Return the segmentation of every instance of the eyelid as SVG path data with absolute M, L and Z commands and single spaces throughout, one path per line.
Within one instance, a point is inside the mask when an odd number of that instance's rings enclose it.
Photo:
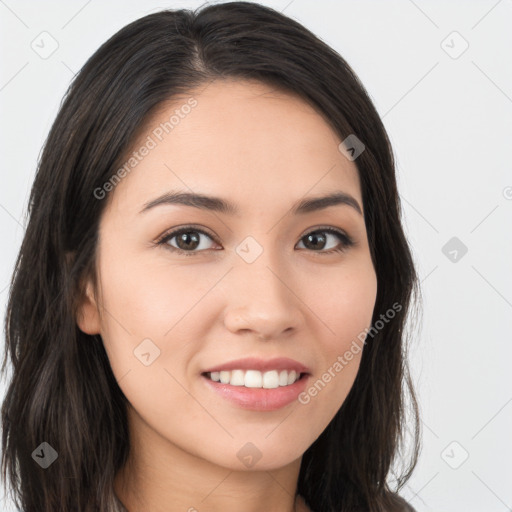
M 176 236 L 182 232 L 190 230 L 199 232 L 209 237 L 217 243 L 219 243 L 215 235 L 206 230 L 205 228 L 194 225 L 184 225 L 184 226 L 172 228 L 167 230 L 162 234 L 158 236 L 154 243 L 159 244 L 164 243 L 165 239 L 170 239 Z
M 299 238 L 300 239 L 312 233 L 319 232 L 329 232 L 334 234 L 338 234 L 346 236 L 349 240 L 351 238 L 346 231 L 340 228 L 335 227 L 331 225 L 321 225 L 319 226 L 315 226 L 306 230 Z

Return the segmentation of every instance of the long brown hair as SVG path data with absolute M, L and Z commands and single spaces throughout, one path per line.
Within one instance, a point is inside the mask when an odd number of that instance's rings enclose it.
M 416 464 L 419 451 L 419 427 L 418 408 L 407 365 L 405 325 L 419 283 L 401 223 L 401 213 L 392 151 L 385 129 L 365 89 L 344 59 L 299 23 L 270 8 L 255 3 L 228 2 L 191 10 L 169 10 L 150 14 L 124 27 L 103 44 L 85 64 L 70 86 L 44 146 L 29 201 L 28 222 L 11 283 L 5 320 L 6 344 L 2 373 L 10 360 L 13 372 L 2 408 L 2 472 L 9 479 L 15 504 L 25 512 L 107 511 L 112 500 L 114 476 L 126 461 L 129 448 L 126 400 L 115 379 L 100 336 L 91 336 L 79 331 L 75 320 L 82 279 L 93 274 L 100 216 L 107 202 L 96 199 L 94 192 L 112 177 L 138 131 L 162 102 L 217 78 L 255 79 L 299 95 L 318 110 L 342 139 L 354 133 L 366 148 L 356 161 L 361 183 L 367 234 L 378 283 L 373 323 L 396 303 L 403 307 L 379 330 L 368 337 L 352 390 L 330 424 L 303 456 L 297 490 L 315 512 L 400 510 L 397 492 L 406 482 Z M 44 441 L 58 451 L 58 461 L 44 470 L 34 460 L 32 453 Z M 398 486 L 392 491 L 387 479 L 398 456 L 402 467 L 395 477 Z M 410 434 L 409 455 L 404 452 L 406 425 Z

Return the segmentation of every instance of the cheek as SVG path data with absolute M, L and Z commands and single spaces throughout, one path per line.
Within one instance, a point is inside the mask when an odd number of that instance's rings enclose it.
M 311 299 L 311 309 L 316 312 L 324 325 L 322 337 L 325 343 L 326 351 L 332 354 L 346 350 L 352 340 L 356 339 L 370 326 L 374 310 L 377 291 L 377 281 L 373 266 L 364 260 L 361 264 L 354 265 L 333 275 L 319 276 L 314 287 L 308 295 Z
M 104 305 L 107 310 L 105 320 L 107 324 L 117 323 L 122 325 L 134 338 L 151 337 L 162 338 L 185 313 L 200 297 L 201 291 L 197 285 L 197 279 L 182 269 L 159 265 L 154 265 L 149 261 L 143 261 L 139 258 L 119 257 L 120 264 L 111 264 L 106 257 L 103 265 L 104 275 L 102 276 Z
M 299 400 L 321 424 L 327 425 L 340 407 L 351 389 L 359 369 L 366 333 L 371 325 L 377 291 L 377 280 L 372 264 L 364 264 L 338 274 L 337 279 L 317 279 L 323 286 L 315 287 L 315 292 L 311 294 L 311 309 L 319 314 L 319 328 L 325 333 L 317 339 L 321 345 L 321 361 L 318 366 L 316 374 Z
M 104 254 L 101 270 L 103 315 L 102 322 L 102 337 L 115 375 L 119 378 L 129 371 L 138 372 L 151 360 L 150 368 L 168 369 L 173 374 L 183 373 L 188 359 L 201 347 L 201 327 L 207 325 L 214 308 L 206 295 L 218 279 L 218 272 L 198 278 L 197 266 L 192 265 L 172 266 L 162 258 L 144 259 L 126 255 Z M 154 373 L 142 372 L 139 378 L 151 380 Z M 197 321 L 200 314 L 203 324 Z
M 162 340 L 165 333 L 172 327 L 173 313 L 179 298 L 167 289 L 160 276 L 160 281 L 151 267 L 125 254 L 106 251 L 102 254 L 101 271 L 101 335 L 115 375 L 119 378 L 129 371 L 138 371 L 147 358 L 137 359 L 137 355 L 141 356 L 149 351 L 152 361 L 162 354 Z M 138 355 L 138 346 L 142 348 Z
M 122 391 L 139 416 L 162 433 L 170 436 L 173 431 L 180 432 L 184 417 L 191 421 L 201 413 L 187 391 L 184 372 L 191 357 L 199 348 L 200 343 L 194 334 L 197 323 L 190 321 L 196 312 L 194 308 L 211 285 L 203 283 L 198 287 L 197 272 L 194 279 L 192 267 L 183 269 L 164 267 L 140 262 L 136 259 L 119 256 L 120 265 L 108 264 L 113 262 L 105 258 L 103 262 L 102 284 L 104 311 L 102 325 L 102 336 L 112 370 Z M 180 410 L 179 417 L 171 412 Z M 186 437 L 186 430 L 181 434 Z

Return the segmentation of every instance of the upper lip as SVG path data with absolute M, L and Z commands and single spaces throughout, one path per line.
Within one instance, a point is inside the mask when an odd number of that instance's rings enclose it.
M 298 373 L 306 373 L 310 371 L 306 366 L 293 359 L 282 357 L 270 359 L 263 359 L 252 357 L 246 358 L 229 361 L 204 370 L 203 373 L 216 372 L 224 370 L 226 371 L 239 369 L 244 370 L 258 370 L 262 372 L 272 370 L 294 370 Z

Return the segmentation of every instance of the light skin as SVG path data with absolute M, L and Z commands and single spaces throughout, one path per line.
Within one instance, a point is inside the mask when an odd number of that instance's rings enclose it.
M 307 213 L 293 215 L 293 206 L 299 201 L 340 191 L 352 197 L 363 211 L 360 183 L 356 166 L 337 150 L 341 141 L 321 115 L 299 98 L 253 81 L 217 80 L 190 93 L 198 102 L 194 108 L 158 142 L 110 194 L 101 222 L 96 260 L 98 289 L 88 283 L 77 321 L 82 332 L 101 335 L 114 373 L 129 403 L 128 414 L 131 442 L 129 462 L 116 476 L 115 492 L 130 512 L 149 510 L 156 512 L 182 511 L 245 512 L 308 510 L 295 496 L 302 455 L 330 423 L 350 391 L 360 365 L 361 352 L 306 405 L 297 400 L 277 410 L 265 412 L 243 409 L 210 390 L 201 374 L 206 368 L 243 357 L 290 357 L 308 366 L 311 385 L 346 352 L 359 333 L 370 327 L 378 285 L 371 259 L 363 215 L 346 203 Z M 238 216 L 176 204 L 161 204 L 141 213 L 145 205 L 170 190 L 208 194 L 237 204 Z M 175 237 L 160 245 L 155 244 L 165 232 L 192 224 L 208 234 L 192 233 L 200 241 L 192 250 L 194 257 L 172 252 L 172 248 L 188 249 Z M 141 148 L 148 136 L 190 97 L 186 96 L 163 105 L 142 131 L 131 151 Z M 147 367 L 133 353 L 145 338 L 159 348 L 160 355 Z M 236 454 L 248 441 L 257 447 L 261 457 L 253 467 L 246 467 Z M 250 264 L 235 250 L 250 236 L 263 252 Z M 329 226 L 349 236 L 355 244 L 347 247 L 336 235 L 321 230 Z M 314 232 L 324 237 L 308 243 L 307 234 Z M 325 252 L 342 247 L 341 252 Z

